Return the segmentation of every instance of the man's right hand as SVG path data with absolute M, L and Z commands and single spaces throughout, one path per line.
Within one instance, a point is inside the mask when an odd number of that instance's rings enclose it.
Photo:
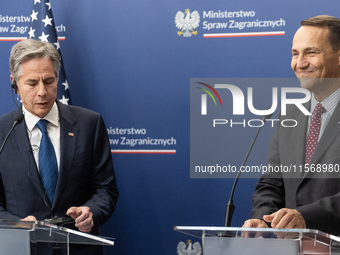
M 265 221 L 258 219 L 250 219 L 245 221 L 242 227 L 245 228 L 268 228 L 268 226 L 265 222 Z
M 26 217 L 22 219 L 20 220 L 22 221 L 37 221 L 36 217 L 31 215 L 30 215 Z
M 33 226 L 33 224 L 29 223 L 20 223 L 20 222 L 16 224 L 16 227 L 25 228 L 32 228 Z M 37 221 L 36 217 L 31 215 L 28 216 L 20 220 L 21 221 Z
M 250 219 L 245 221 L 242 227 L 245 228 L 268 228 L 268 226 L 263 220 L 255 219 Z M 253 234 L 253 232 L 251 231 L 243 231 L 242 230 L 241 237 L 248 238 L 249 238 L 251 233 Z M 261 233 L 257 232 L 256 231 L 255 238 L 256 238 L 261 236 Z

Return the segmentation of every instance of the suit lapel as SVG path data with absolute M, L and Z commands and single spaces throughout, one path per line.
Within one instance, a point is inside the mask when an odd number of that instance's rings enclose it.
M 293 137 L 290 141 L 293 143 L 293 148 L 290 144 L 288 148 L 292 148 L 293 152 L 291 155 L 292 159 L 291 163 L 296 167 L 296 172 L 291 173 L 287 175 L 292 178 L 295 182 L 300 183 L 300 181 L 303 175 L 303 172 L 301 172 L 299 167 L 304 165 L 305 155 L 306 133 L 308 121 L 308 116 L 304 115 L 299 109 L 297 109 L 293 112 L 295 113 L 288 117 L 295 120 L 296 120 L 298 124 L 298 126 L 292 128 L 288 128 L 288 129 L 292 129 L 292 133 Z M 303 105 L 306 109 L 310 109 L 310 101 Z
M 53 204 L 53 208 L 59 200 L 61 196 L 67 182 L 69 174 L 72 170 L 72 164 L 74 156 L 76 149 L 77 140 L 79 131 L 74 125 L 77 120 L 73 114 L 69 110 L 66 106 L 58 102 L 57 103 L 59 111 L 60 125 L 60 148 L 61 152 L 60 157 L 60 165 L 57 184 L 56 188 L 55 197 Z
M 318 144 L 310 161 L 310 164 L 316 164 L 334 140 L 338 135 L 340 130 L 339 120 L 340 120 L 339 116 L 340 114 L 340 104 L 338 104 L 332 115 L 332 116 L 324 130 L 323 134 L 318 143 Z
M 298 166 L 303 165 L 304 165 L 305 159 L 305 155 L 306 137 L 306 133 L 308 122 L 308 116 L 304 115 L 300 110 L 297 118 L 296 119 L 298 123 L 298 125 L 302 125 L 301 126 L 296 133 L 296 144 L 297 164 Z M 310 103 L 308 103 L 304 106 L 308 109 L 310 108 Z
M 17 152 L 17 154 L 22 163 L 25 174 L 27 174 L 29 178 L 41 197 L 45 200 L 45 192 L 37 167 L 32 151 L 27 132 L 25 120 L 20 124 L 14 128 L 11 135 L 12 137 L 11 142 L 12 140 L 12 146 L 14 146 Z M 22 109 L 18 109 L 14 116 L 18 116 Z
M 319 141 L 310 161 L 310 165 L 315 164 L 316 164 L 327 150 L 334 140 L 338 135 L 340 131 L 340 124 L 339 126 L 340 120 L 340 104 L 338 104 L 331 117 L 325 129 L 324 130 L 323 134 Z M 306 177 L 308 173 L 305 173 L 303 177 L 304 178 Z

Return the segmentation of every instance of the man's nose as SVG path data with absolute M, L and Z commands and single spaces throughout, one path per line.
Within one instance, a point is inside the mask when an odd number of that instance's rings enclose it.
M 47 92 L 45 86 L 43 82 L 39 82 L 38 86 L 37 84 L 38 88 L 37 87 L 38 91 L 38 95 L 43 96 L 44 94 L 45 96 Z
M 309 62 L 308 61 L 304 55 L 300 54 L 297 59 L 296 67 L 299 69 L 301 69 L 305 68 L 309 66 Z

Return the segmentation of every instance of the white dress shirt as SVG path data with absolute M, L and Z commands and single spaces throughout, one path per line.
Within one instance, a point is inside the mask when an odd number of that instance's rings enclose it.
M 59 112 L 57 106 L 55 102 L 50 111 L 43 119 L 45 119 L 50 122 L 47 125 L 48 135 L 53 145 L 55 152 L 57 160 L 58 166 L 58 170 L 59 172 L 60 158 L 60 133 Z M 36 124 L 40 119 L 40 118 L 32 114 L 26 110 L 23 105 L 23 111 L 25 118 L 26 126 L 29 138 L 36 164 L 39 171 L 39 148 L 42 135 Z

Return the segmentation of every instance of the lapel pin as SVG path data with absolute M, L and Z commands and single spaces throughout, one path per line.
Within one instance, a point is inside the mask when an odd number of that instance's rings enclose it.
M 74 133 L 69 132 L 68 135 L 73 137 L 74 135 Z

